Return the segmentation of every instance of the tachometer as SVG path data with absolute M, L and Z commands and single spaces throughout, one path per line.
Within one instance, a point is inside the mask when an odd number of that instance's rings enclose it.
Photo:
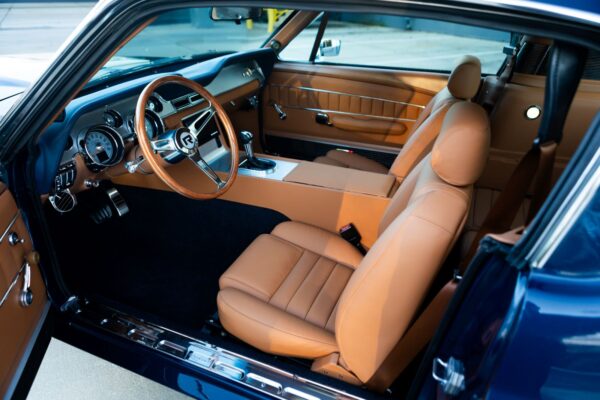
M 164 133 L 164 125 L 162 120 L 159 115 L 150 109 L 146 109 L 144 123 L 145 121 L 145 127 L 148 138 L 153 139 Z M 132 115 L 128 121 L 131 132 L 137 134 L 135 131 L 135 125 L 134 118 Z
M 113 129 L 105 125 L 101 125 L 93 128 L 87 131 L 84 136 L 81 143 L 87 159 L 90 166 L 106 167 L 114 165 L 122 160 L 124 153 L 124 145 L 123 140 L 119 134 Z

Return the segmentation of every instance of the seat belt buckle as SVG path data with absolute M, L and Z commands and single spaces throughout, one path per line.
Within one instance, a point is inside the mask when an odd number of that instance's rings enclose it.
M 341 237 L 359 250 L 363 255 L 366 254 L 366 250 L 364 248 L 361 243 L 362 238 L 359 232 L 352 222 L 339 229 L 339 233 Z

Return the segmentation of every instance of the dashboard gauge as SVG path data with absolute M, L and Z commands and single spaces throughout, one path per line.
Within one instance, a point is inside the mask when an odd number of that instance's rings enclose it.
M 148 138 L 152 139 L 156 138 L 164 132 L 164 127 L 162 119 L 158 115 L 157 113 L 151 110 L 147 109 L 146 108 L 145 115 L 144 119 L 146 132 Z
M 86 156 L 89 165 L 93 167 L 106 167 L 114 165 L 121 161 L 124 155 L 124 145 L 123 140 L 117 132 L 109 126 L 102 125 L 90 129 L 85 134 L 81 142 L 82 147 Z
M 154 112 L 159 113 L 163 110 L 163 108 L 162 104 L 158 98 L 154 96 L 153 96 L 151 97 L 150 97 L 147 103 L 146 108 Z
M 117 111 L 113 110 L 108 110 L 104 113 L 103 118 L 105 123 L 109 126 L 115 128 L 119 128 L 123 123 L 123 119 L 119 113 Z

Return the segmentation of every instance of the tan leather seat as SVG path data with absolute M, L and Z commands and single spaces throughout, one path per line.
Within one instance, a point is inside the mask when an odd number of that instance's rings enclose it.
M 360 155 L 340 150 L 330 150 L 326 156 L 317 157 L 314 161 L 320 163 L 379 173 L 390 173 L 402 181 L 408 174 L 430 151 L 435 140 L 438 135 L 445 115 L 451 105 L 460 100 L 471 100 L 476 94 L 481 82 L 481 65 L 479 59 L 473 56 L 464 56 L 457 63 L 449 78 L 447 86 L 432 98 L 426 107 L 420 114 L 406 143 L 396 158 L 390 169 L 377 162 Z
M 217 300 L 220 320 L 225 329 L 242 340 L 266 352 L 315 360 L 313 369 L 357 384 L 367 382 L 377 370 L 389 352 L 406 331 L 446 256 L 462 229 L 471 200 L 472 186 L 483 170 L 489 145 L 489 123 L 485 111 L 474 103 L 460 102 L 450 109 L 432 151 L 410 174 L 394 195 L 380 223 L 378 239 L 365 257 L 336 234 L 298 222 L 288 222 L 278 225 L 271 234 L 259 236 L 222 276 Z

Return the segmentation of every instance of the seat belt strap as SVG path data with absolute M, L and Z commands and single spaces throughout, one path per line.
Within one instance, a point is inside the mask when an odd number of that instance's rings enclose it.
M 371 378 L 366 383 L 367 387 L 378 392 L 382 392 L 387 389 L 400 374 L 425 347 L 429 343 L 438 327 L 441 320 L 454 294 L 459 282 L 453 279 L 446 284 L 437 294 L 409 328 L 387 356 Z
M 477 251 L 479 243 L 484 236 L 490 233 L 500 233 L 510 230 L 517 213 L 526 197 L 529 190 L 533 183 L 532 199 L 526 223 L 529 223 L 544 202 L 550 190 L 552 183 L 552 176 L 557 143 L 552 141 L 540 145 L 536 142 L 521 160 L 510 177 L 505 188 L 494 203 L 476 235 L 468 251 L 459 266 L 460 274 L 464 272 Z
M 530 205 L 526 221 L 526 225 L 528 225 L 537 213 L 548 196 L 552 187 L 552 180 L 556 155 L 557 143 L 553 142 L 549 142 L 549 143 L 539 146 L 540 154 L 538 169 L 534 183 Z

